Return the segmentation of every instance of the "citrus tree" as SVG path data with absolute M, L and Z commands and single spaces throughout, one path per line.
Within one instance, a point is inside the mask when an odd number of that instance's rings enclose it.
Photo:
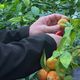
M 38 71 L 37 71 L 29 76 L 25 78 L 18 80 L 40 80 L 41 76 L 42 76 L 43 80 L 50 80 L 54 78 L 56 79 L 54 80 L 72 80 L 72 73 L 76 68 L 80 67 L 80 36 L 80 18 L 80 0 L 2 0 L 0 4 L 0 29 L 6 29 L 4 28 L 10 29 L 14 29 L 19 28 L 23 26 L 29 26 L 40 17 L 43 16 L 48 15 L 54 13 L 58 13 L 63 14 L 69 17 L 70 18 L 69 21 L 63 19 L 63 20 L 58 22 L 58 24 L 63 26 L 64 28 L 65 26 L 65 32 L 63 37 L 61 41 L 59 46 L 58 46 L 57 50 L 54 51 L 52 55 L 49 59 L 46 59 L 45 50 L 43 52 L 43 56 L 42 54 L 40 65 L 41 63 L 42 69 Z M 46 78 L 44 78 L 43 73 L 44 73 Z M 57 33 L 57 35 L 60 35 L 60 33 Z M 67 22 L 64 22 L 65 21 Z

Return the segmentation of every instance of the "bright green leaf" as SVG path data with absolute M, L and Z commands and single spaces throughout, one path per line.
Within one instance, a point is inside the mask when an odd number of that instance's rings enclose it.
M 0 4 L 0 9 L 3 9 L 4 8 L 4 4 Z
M 71 31 L 74 29 L 71 27 L 66 27 L 65 30 L 65 34 L 64 35 L 65 37 L 69 37 L 71 33 Z
M 72 58 L 72 56 L 69 52 L 65 51 L 64 52 L 60 57 L 60 61 L 65 68 L 68 68 L 71 62 Z
M 21 17 L 16 17 L 9 19 L 9 23 L 10 22 L 13 24 L 17 23 L 21 21 Z
M 75 28 L 78 27 L 80 27 L 80 19 L 71 19 L 70 21 Z
M 59 50 L 59 51 L 64 49 L 65 48 L 64 44 L 65 46 L 67 37 L 63 37 L 60 42 L 59 46 L 58 46 L 57 50 Z
M 53 58 L 55 58 L 61 55 L 62 54 L 58 51 L 54 51 L 52 55 Z

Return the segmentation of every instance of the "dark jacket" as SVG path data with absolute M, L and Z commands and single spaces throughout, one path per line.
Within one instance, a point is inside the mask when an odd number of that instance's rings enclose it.
M 37 36 L 30 36 L 29 38 L 29 27 L 23 27 L 23 28 L 15 30 L 0 30 L 0 80 L 15 80 L 15 79 L 27 76 L 32 73 L 40 69 L 41 68 L 40 64 L 40 60 L 42 53 L 45 48 L 46 52 L 47 57 L 50 57 L 52 52 L 56 49 L 56 42 L 52 38 L 45 34 L 35 35 Z

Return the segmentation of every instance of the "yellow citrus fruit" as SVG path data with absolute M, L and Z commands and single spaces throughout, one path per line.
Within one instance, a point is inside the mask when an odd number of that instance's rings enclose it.
M 57 75 L 56 71 L 50 71 L 47 76 L 47 80 L 59 80 L 59 76 Z
M 49 69 L 55 69 L 55 66 L 57 61 L 56 57 L 54 60 L 51 56 L 51 58 L 48 58 L 47 61 L 47 65 Z
M 62 26 L 60 27 L 63 28 L 65 27 L 65 23 L 69 21 L 68 20 L 63 18 L 58 21 L 58 25 Z
M 43 69 L 40 69 L 37 74 L 39 79 L 40 80 L 46 80 L 47 79 L 47 75 L 49 73 L 45 70 Z

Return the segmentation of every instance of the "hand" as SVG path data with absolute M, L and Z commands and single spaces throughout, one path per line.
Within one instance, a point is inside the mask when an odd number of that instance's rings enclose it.
M 57 46 L 57 48 L 59 44 L 62 38 L 62 37 L 55 34 L 45 33 L 48 35 L 53 38 L 56 42 Z
M 57 23 L 61 18 L 66 18 L 67 20 L 67 17 L 63 15 L 59 14 L 51 14 L 51 15 L 40 17 L 37 21 L 32 24 L 29 31 L 29 35 L 31 36 L 43 33 L 54 33 L 62 29 L 59 27 L 61 26 L 57 25 Z

